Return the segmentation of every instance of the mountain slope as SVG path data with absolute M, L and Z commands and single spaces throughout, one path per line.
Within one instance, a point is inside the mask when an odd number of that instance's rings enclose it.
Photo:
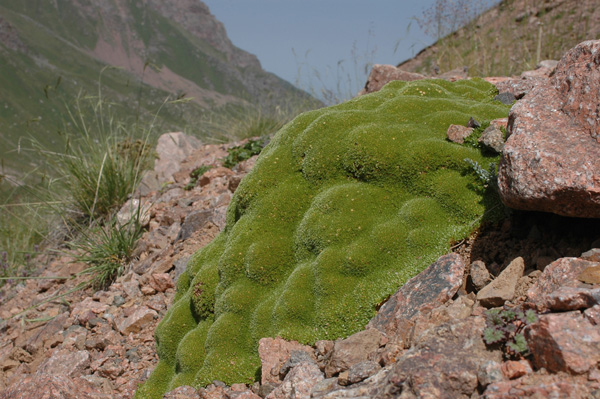
M 533 69 L 539 61 L 546 59 L 559 59 L 566 51 L 582 41 L 600 38 L 600 9 L 596 0 L 503 0 L 496 6 L 481 15 L 463 28 L 443 38 L 420 52 L 413 58 L 397 65 L 404 70 L 430 74 L 437 70 L 444 72 L 457 68 L 468 67 L 470 76 L 509 76 Z
M 193 134 L 212 134 L 197 124 L 211 113 L 226 113 L 248 107 L 257 107 L 265 112 L 277 106 L 308 103 L 314 106 L 316 102 L 284 80 L 264 71 L 256 57 L 235 47 L 228 38 L 223 24 L 216 20 L 207 7 L 200 0 L 152 0 L 140 2 L 128 0 L 21 1 L 5 0 L 0 6 L 0 122 L 1 156 L 18 165 L 18 157 L 13 153 L 7 153 L 26 133 L 31 134 L 50 147 L 57 144 L 55 133 L 64 114 L 63 103 L 71 101 L 79 95 L 98 94 L 98 81 L 102 83 L 102 95 L 115 102 L 116 114 L 124 116 L 154 115 L 167 96 L 193 98 L 186 106 L 168 106 L 161 109 L 159 116 L 163 130 L 187 130 Z M 115 67 L 103 70 L 108 65 Z

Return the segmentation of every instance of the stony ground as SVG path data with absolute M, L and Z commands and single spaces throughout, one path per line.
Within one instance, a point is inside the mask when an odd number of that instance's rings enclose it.
M 131 398 L 138 385 L 146 379 L 157 361 L 154 345 L 153 331 L 171 302 L 175 291 L 174 284 L 192 253 L 212 240 L 224 225 L 226 208 L 238 183 L 251 167 L 255 159 L 241 163 L 233 170 L 222 167 L 220 160 L 227 155 L 226 149 L 239 143 L 224 145 L 206 145 L 194 150 L 184 141 L 173 150 L 181 157 L 189 155 L 175 166 L 157 165 L 161 189 L 144 188 L 140 199 L 147 216 L 145 222 L 147 229 L 135 250 L 135 261 L 128 265 L 125 274 L 105 290 L 96 291 L 91 288 L 71 292 L 86 276 L 64 279 L 33 279 L 13 282 L 4 286 L 0 292 L 0 391 L 29 375 L 42 373 L 70 377 L 80 385 L 83 378 L 95 389 L 113 397 Z M 34 259 L 42 277 L 74 276 L 87 266 L 74 262 L 64 247 L 48 248 L 45 254 Z M 190 182 L 190 172 L 202 165 L 214 166 L 189 190 L 183 189 Z
M 596 219 L 574 218 L 530 211 L 509 211 L 501 223 L 485 226 L 466 240 L 453 244 L 453 253 L 444 256 L 406 284 L 378 308 L 378 313 L 362 332 L 334 341 L 319 341 L 312 347 L 276 338 L 262 338 L 258 350 L 262 364 L 261 380 L 250 387 L 240 384 L 229 387 L 217 381 L 205 388 L 180 387 L 164 396 L 168 398 L 258 399 L 358 397 L 362 398 L 521 398 L 600 398 L 600 222 Z M 135 249 L 135 260 L 127 268 L 126 273 L 104 291 L 71 291 L 83 278 L 51 279 L 60 276 L 72 276 L 86 268 L 58 250 L 36 258 L 43 279 L 12 282 L 0 290 L 0 398 L 91 398 L 131 398 L 137 386 L 146 379 L 157 361 L 152 332 L 174 296 L 174 285 L 192 253 L 213 239 L 225 223 L 225 210 L 241 178 L 253 167 L 253 158 L 231 170 L 220 166 L 228 146 L 203 146 L 180 134 L 169 134 L 156 151 L 162 156 L 136 197 L 145 213 L 147 230 Z M 507 345 L 484 343 L 483 335 L 490 318 L 488 309 L 502 307 L 535 311 L 536 321 L 513 321 L 505 328 L 513 332 L 522 330 L 530 352 L 517 353 Z M 501 90 L 519 99 L 551 73 L 552 67 L 544 68 L 517 79 L 490 78 Z M 190 190 L 185 190 L 193 170 L 202 165 L 213 165 Z

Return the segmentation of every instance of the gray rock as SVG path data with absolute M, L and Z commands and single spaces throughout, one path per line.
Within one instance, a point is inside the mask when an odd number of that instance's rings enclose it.
M 504 147 L 504 135 L 502 131 L 494 126 L 490 126 L 484 130 L 479 140 L 481 144 L 497 153 L 501 153 Z
M 515 100 L 516 102 L 516 98 L 512 93 L 508 92 L 502 92 L 495 96 L 493 100 L 498 101 L 502 103 L 507 105 L 511 105 Z
M 372 361 L 363 361 L 352 366 L 346 371 L 340 374 L 338 378 L 338 383 L 341 385 L 348 385 L 357 383 L 362 381 L 370 377 L 380 371 L 382 367 L 379 363 Z
M 307 353 L 306 351 L 302 350 L 293 350 L 290 354 L 290 358 L 282 365 L 279 371 L 279 375 L 282 380 L 291 369 L 303 363 L 316 363 L 314 358 Z
M 185 240 L 191 236 L 195 232 L 199 230 L 203 227 L 208 223 L 212 222 L 213 210 L 196 210 L 198 211 L 193 211 L 186 216 L 176 241 Z
M 471 263 L 469 276 L 474 287 L 478 292 L 491 282 L 491 276 L 484 262 L 479 260 L 477 260 Z
M 292 369 L 286 376 L 283 382 L 268 395 L 265 399 L 309 399 L 311 391 L 316 384 L 324 379 L 324 377 L 316 363 L 302 363 Z
M 478 380 L 480 385 L 485 388 L 490 384 L 496 382 L 502 381 L 504 379 L 502 371 L 501 364 L 495 361 L 490 360 L 481 364 L 478 370 L 477 375 Z
M 182 273 L 186 270 L 188 261 L 192 257 L 190 256 L 183 256 L 177 260 L 173 263 L 174 267 L 174 281 L 177 282 Z

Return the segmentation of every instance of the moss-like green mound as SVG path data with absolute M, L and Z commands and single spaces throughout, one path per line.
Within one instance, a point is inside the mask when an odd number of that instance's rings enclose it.
M 486 209 L 487 198 L 474 188 L 477 178 L 466 158 L 488 165 L 479 150 L 447 142 L 445 134 L 449 124 L 466 124 L 471 116 L 481 122 L 508 115 L 508 107 L 490 100 L 497 91 L 482 79 L 456 82 L 434 81 L 392 82 L 379 92 L 352 100 L 337 106 L 302 114 L 283 128 L 263 151 L 254 169 L 241 183 L 228 210 L 226 228 L 212 243 L 195 254 L 186 271 L 180 278 L 174 304 L 157 328 L 155 335 L 160 361 L 148 381 L 137 393 L 137 398 L 160 398 L 164 392 L 181 385 L 201 386 L 216 380 L 232 383 L 252 383 L 259 374 L 258 339 L 280 336 L 307 343 L 347 336 L 362 329 L 375 313 L 375 305 L 392 293 L 402 284 L 447 251 L 452 240 L 462 239 L 477 227 Z

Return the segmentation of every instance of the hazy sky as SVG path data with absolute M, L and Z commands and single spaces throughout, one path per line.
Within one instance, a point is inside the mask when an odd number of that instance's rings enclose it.
M 223 23 L 234 45 L 258 56 L 263 68 L 306 90 L 320 91 L 324 87 L 334 90 L 338 83 L 343 96 L 356 93 L 365 83 L 364 65 L 369 62 L 385 64 L 396 64 L 415 55 L 419 50 L 432 43 L 433 39 L 425 35 L 413 17 L 422 15 L 423 10 L 431 6 L 436 0 L 411 1 L 407 0 L 204 0 L 213 14 Z

